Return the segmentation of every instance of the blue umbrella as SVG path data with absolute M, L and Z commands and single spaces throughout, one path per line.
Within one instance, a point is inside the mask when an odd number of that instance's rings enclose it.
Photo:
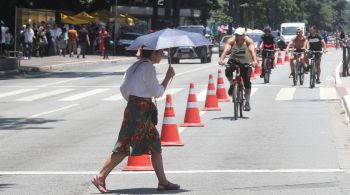
M 130 50 L 135 50 L 141 47 L 144 47 L 144 49 L 148 49 L 155 50 L 170 48 L 175 47 L 194 47 L 206 45 L 212 45 L 212 43 L 207 40 L 204 36 L 198 33 L 187 32 L 185 31 L 173 29 L 164 29 L 153 33 L 141 36 L 134 40 L 131 44 L 127 49 Z

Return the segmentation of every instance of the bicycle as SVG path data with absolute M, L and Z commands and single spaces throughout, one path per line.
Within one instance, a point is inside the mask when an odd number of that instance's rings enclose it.
M 232 95 L 232 101 L 234 105 L 234 119 L 237 120 L 238 116 L 238 111 L 239 113 L 239 117 L 243 118 L 243 110 L 245 102 L 244 93 L 245 88 L 244 85 L 243 79 L 240 71 L 241 71 L 241 67 L 248 67 L 251 65 L 249 64 L 242 64 L 236 61 L 232 61 L 225 64 L 225 67 L 234 69 L 233 74 L 233 81 L 230 87 L 232 86 L 233 90 Z
M 264 75 L 264 82 L 265 84 L 270 82 L 270 77 L 272 66 L 271 67 L 272 63 L 271 63 L 272 61 L 271 56 L 274 55 L 274 50 L 268 49 L 264 49 L 263 48 L 262 53 L 266 53 L 266 55 L 263 60 L 262 67 L 265 72 Z
M 305 52 L 295 52 L 293 49 L 294 61 L 294 68 L 295 72 L 293 76 L 293 85 L 296 86 L 299 78 L 299 81 L 300 85 L 303 85 L 304 81 L 304 67 L 301 63 L 300 56 Z
M 319 57 L 316 55 L 322 55 L 323 52 L 321 51 L 308 51 L 309 55 L 310 53 L 310 58 L 309 58 L 311 62 L 310 63 L 310 88 L 314 88 L 315 87 L 316 79 L 316 57 Z

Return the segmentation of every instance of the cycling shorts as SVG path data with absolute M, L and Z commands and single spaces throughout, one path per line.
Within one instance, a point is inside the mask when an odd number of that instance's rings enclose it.
M 246 67 L 241 66 L 240 71 L 241 71 L 241 75 L 244 83 L 245 88 L 247 89 L 251 89 L 251 81 L 250 79 L 252 71 L 252 66 Z M 225 72 L 226 77 L 229 78 L 233 76 L 233 71 L 235 71 L 235 66 L 233 65 L 229 66 L 231 67 L 226 67 Z

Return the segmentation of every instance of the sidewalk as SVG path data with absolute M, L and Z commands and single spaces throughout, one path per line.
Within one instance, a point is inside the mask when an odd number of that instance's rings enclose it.
M 346 113 L 347 120 L 348 126 L 350 123 L 350 81 L 350 77 L 341 77 L 342 69 L 342 62 L 339 62 L 334 72 L 336 90 L 342 102 L 344 109 Z
M 58 68 L 63 68 L 68 67 L 73 65 L 88 64 L 93 64 L 107 62 L 116 62 L 122 60 L 126 60 L 135 59 L 135 57 L 133 56 L 109 56 L 109 59 L 103 59 L 103 56 L 95 55 L 86 55 L 86 58 L 82 58 L 82 56 L 79 57 L 81 58 L 73 57 L 69 57 L 69 55 L 66 55 L 66 57 L 60 56 L 35 57 L 34 57 L 29 60 L 27 58 L 26 60 L 22 59 L 20 62 L 20 70 L 23 71 L 43 71 L 52 70 Z M 10 70 L 8 71 L 0 71 L 0 75 L 10 75 L 19 73 L 19 71 L 17 70 Z

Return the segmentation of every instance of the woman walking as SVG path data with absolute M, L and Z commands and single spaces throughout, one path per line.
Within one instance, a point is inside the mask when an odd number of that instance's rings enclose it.
M 170 80 L 175 74 L 173 68 L 169 67 L 167 71 L 166 76 L 160 85 L 157 79 L 154 65 L 160 62 L 163 51 L 161 50 L 142 50 L 141 54 L 141 58 L 128 69 L 125 74 L 120 89 L 123 96 L 128 102 L 124 112 L 124 117 L 117 142 L 114 147 L 112 154 L 108 156 L 103 167 L 98 174 L 93 177 L 92 182 L 97 188 L 102 193 L 108 192 L 105 183 L 106 178 L 111 171 L 115 167 L 127 156 L 136 156 L 146 154 L 151 154 L 152 163 L 159 182 L 158 185 L 158 190 L 176 190 L 181 187 L 168 181 L 164 173 L 159 134 L 155 126 L 156 120 L 157 122 L 156 108 L 152 101 L 152 97 L 161 97 Z

